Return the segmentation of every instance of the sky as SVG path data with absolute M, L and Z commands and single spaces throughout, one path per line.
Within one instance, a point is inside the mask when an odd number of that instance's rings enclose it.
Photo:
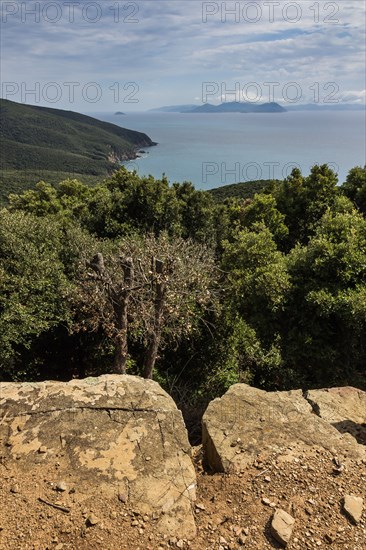
M 365 0 L 296 0 L 274 0 L 202 2 L 198 0 L 74 1 L 1 1 L 1 97 L 18 102 L 83 112 L 142 111 L 165 105 L 215 103 L 226 101 L 276 101 L 284 105 L 300 103 L 366 103 L 365 51 L 366 5 Z

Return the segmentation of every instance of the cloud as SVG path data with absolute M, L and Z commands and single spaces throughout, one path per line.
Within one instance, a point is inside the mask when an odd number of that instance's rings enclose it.
M 344 91 L 341 96 L 341 102 L 358 104 L 362 104 L 366 102 L 366 90 L 363 90 L 359 91 Z
M 115 94 L 108 89 L 116 83 L 121 90 L 132 81 L 139 87 L 139 103 L 125 106 L 131 109 L 145 109 L 169 103 L 187 103 L 191 97 L 201 97 L 202 82 L 225 83 L 228 89 L 238 81 L 242 86 L 249 82 L 256 82 L 262 86 L 266 82 L 279 82 L 282 88 L 295 80 L 304 92 L 304 101 L 312 95 L 311 87 L 316 83 L 323 87 L 332 82 L 337 84 L 342 101 L 364 101 L 365 51 L 363 25 L 365 5 L 357 0 L 345 3 L 320 1 L 315 3 L 304 0 L 290 2 L 279 0 L 271 13 L 267 2 L 217 2 L 145 0 L 133 2 L 97 2 L 79 1 L 72 12 L 69 3 L 59 0 L 59 10 L 54 9 L 55 2 L 19 2 L 3 2 L 2 47 L 2 77 L 4 82 L 23 83 L 30 88 L 38 81 L 43 88 L 50 80 L 64 87 L 65 82 L 80 82 L 80 89 L 91 82 L 97 82 L 104 92 L 98 106 L 99 110 L 114 110 Z M 67 94 L 63 94 L 59 107 L 91 111 L 91 106 L 80 92 L 71 106 Z M 240 12 L 230 15 L 229 11 L 238 4 Z M 209 9 L 216 11 L 214 15 L 206 15 Z M 39 4 L 38 16 L 30 10 L 35 10 Z M 40 104 L 48 104 L 40 97 Z M 122 92 L 119 99 L 126 99 Z M 15 100 L 23 99 L 18 95 Z

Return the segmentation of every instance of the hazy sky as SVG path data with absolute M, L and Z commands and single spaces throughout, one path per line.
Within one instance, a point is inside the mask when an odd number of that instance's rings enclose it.
M 2 97 L 22 102 L 85 112 L 100 111 L 136 111 L 166 105 L 236 100 L 277 101 L 284 104 L 288 101 L 303 103 L 343 101 L 365 103 L 365 0 L 311 1 L 262 0 L 235 2 L 202 2 L 198 0 L 139 0 L 135 2 L 104 0 L 98 2 L 80 1 L 1 1 L 2 21 L 1 56 Z

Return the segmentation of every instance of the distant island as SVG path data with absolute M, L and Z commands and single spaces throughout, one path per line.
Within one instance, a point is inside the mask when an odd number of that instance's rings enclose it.
M 1 149 L 0 154 L 0 196 L 3 192 L 18 191 L 42 179 L 50 181 L 59 181 L 68 177 L 79 178 L 79 176 L 97 177 L 106 177 L 119 167 L 121 162 L 137 158 L 139 150 L 156 145 L 146 134 L 134 131 L 75 112 L 16 103 L 8 100 L 0 99 L 0 114 L 2 123 L 0 130 Z
M 207 103 L 191 110 L 186 112 L 195 113 L 279 113 L 286 112 L 286 109 L 281 106 L 277 103 L 273 102 L 261 104 L 257 104 L 249 102 L 225 102 L 218 105 L 214 105 Z
M 289 111 L 366 111 L 366 104 L 333 103 L 310 103 L 306 104 L 294 103 L 286 104 L 285 107 L 275 102 L 271 102 L 262 104 L 258 104 L 250 102 L 224 102 L 219 105 L 215 105 L 207 103 L 199 106 L 192 104 L 166 106 L 150 109 L 149 112 L 174 113 L 223 113 L 227 112 L 231 113 L 235 112 L 244 113 L 262 113 L 260 112 L 279 113 Z
M 113 114 L 120 116 L 121 115 L 125 115 L 125 113 L 120 111 L 118 111 Z
M 248 102 L 225 102 L 218 105 L 215 105 L 208 103 L 198 106 L 192 105 L 186 105 L 166 106 L 149 110 L 152 112 L 161 112 L 172 113 L 176 112 L 185 113 L 279 113 L 286 112 L 286 109 L 277 103 L 274 102 L 259 104 Z

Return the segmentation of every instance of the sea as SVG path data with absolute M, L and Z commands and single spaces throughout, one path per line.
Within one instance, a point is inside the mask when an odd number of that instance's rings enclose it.
M 220 113 L 208 114 L 145 112 L 117 115 L 113 113 L 87 113 L 97 118 L 130 129 L 146 133 L 158 145 L 143 150 L 140 158 L 125 163 L 128 170 L 136 170 L 139 175 L 150 175 L 161 179 L 163 173 L 171 183 L 189 181 L 198 189 L 204 190 L 229 184 L 261 179 L 282 179 L 291 173 L 293 167 L 299 167 L 304 175 L 308 175 L 313 165 L 327 163 L 338 175 L 339 183 L 343 183 L 351 167 L 366 165 L 366 111 L 319 111 L 294 111 L 282 113 Z

